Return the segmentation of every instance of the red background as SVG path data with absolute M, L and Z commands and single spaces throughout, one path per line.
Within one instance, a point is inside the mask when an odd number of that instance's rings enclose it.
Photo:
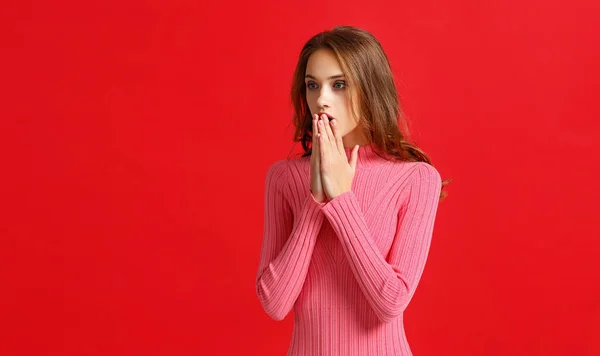
M 420 286 L 405 314 L 407 336 L 415 355 L 600 355 L 600 281 L 598 229 L 598 189 L 600 55 L 598 18 L 600 6 L 598 1 L 393 1 L 217 2 L 180 1 L 16 2 L 2 5 L 2 87 L 0 123 L 1 174 L 0 183 L 0 355 L 283 355 L 292 329 L 292 314 L 279 323 L 265 315 L 255 294 L 254 283 L 262 235 L 264 177 L 271 163 L 286 156 L 291 148 L 289 88 L 299 49 L 310 36 L 339 23 L 368 29 L 380 40 L 390 59 L 416 142 L 428 153 L 444 179 L 452 178 L 447 199 L 439 207 L 431 252 Z

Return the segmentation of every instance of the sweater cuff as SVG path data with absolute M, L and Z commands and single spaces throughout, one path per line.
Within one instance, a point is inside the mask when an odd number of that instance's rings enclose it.
M 331 218 L 333 214 L 336 214 L 336 211 L 342 211 L 355 206 L 356 198 L 353 191 L 349 189 L 349 191 L 343 193 L 339 195 L 322 206 L 322 210 L 325 215 L 329 218 Z
M 323 202 L 323 203 L 318 202 L 315 198 L 313 194 L 309 190 L 309 197 L 306 199 L 310 201 L 308 203 L 314 207 L 312 208 L 316 207 L 320 208 L 324 207 L 327 203 Z
M 316 219 L 315 222 L 320 223 L 324 218 L 324 214 L 322 213 L 322 209 L 327 203 L 319 203 L 315 198 L 310 190 L 308 194 L 305 198 L 302 209 L 301 219 L 308 217 L 310 221 L 312 219 Z
M 324 203 L 323 209 L 330 210 L 337 206 L 351 204 L 350 199 L 351 201 L 354 197 L 355 199 L 354 192 L 351 190 L 348 191 L 343 193 L 332 199 L 325 204 Z

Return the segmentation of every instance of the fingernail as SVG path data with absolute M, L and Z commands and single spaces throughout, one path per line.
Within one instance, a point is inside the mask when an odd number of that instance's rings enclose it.
M 332 120 L 331 123 L 333 126 L 336 126 L 336 121 L 334 120 Z

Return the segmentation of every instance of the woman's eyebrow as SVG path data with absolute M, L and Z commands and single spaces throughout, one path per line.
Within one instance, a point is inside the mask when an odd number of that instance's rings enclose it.
M 328 80 L 340 78 L 344 77 L 344 74 L 336 74 L 338 75 L 329 76 L 331 77 L 327 78 Z M 316 79 L 313 75 L 309 74 L 306 74 L 305 78 L 311 78 L 316 80 Z

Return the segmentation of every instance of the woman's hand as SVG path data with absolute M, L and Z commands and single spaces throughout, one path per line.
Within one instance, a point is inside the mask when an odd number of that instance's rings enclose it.
M 335 118 L 330 122 L 327 116 L 323 114 L 323 119 L 318 120 L 318 136 L 320 156 L 320 167 L 321 179 L 325 195 L 330 200 L 346 192 L 351 190 L 353 180 L 355 172 L 359 146 L 357 145 L 353 148 L 349 163 L 346 155 L 342 138 L 337 128 L 337 124 Z M 314 126 L 315 120 L 312 121 Z
M 325 202 L 326 198 L 323 188 L 322 184 L 320 168 L 320 152 L 319 148 L 320 144 L 318 137 L 319 131 L 317 121 L 320 121 L 317 113 L 312 116 L 312 148 L 310 162 L 310 182 L 311 186 L 310 190 L 315 200 L 321 203 Z

